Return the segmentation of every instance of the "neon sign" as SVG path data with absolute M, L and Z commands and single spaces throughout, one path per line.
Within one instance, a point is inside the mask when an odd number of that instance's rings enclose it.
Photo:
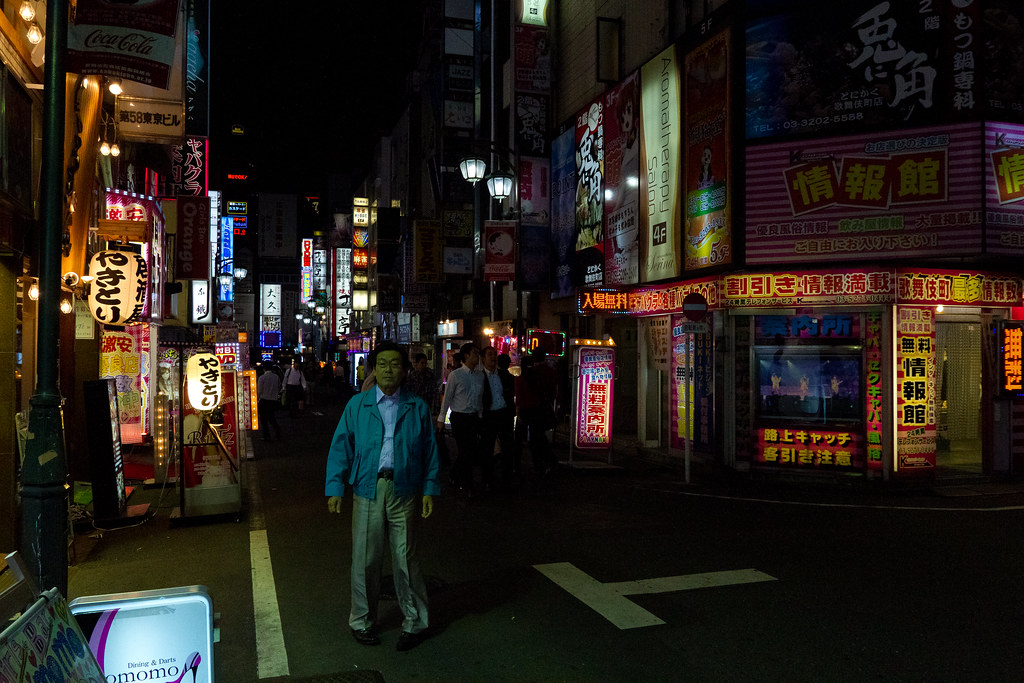
M 1022 359 L 1022 337 L 1024 337 L 1024 322 L 1003 322 L 1000 326 L 1000 335 L 999 339 L 1000 347 L 1000 384 L 999 391 L 1005 396 L 1020 396 L 1024 390 L 1024 379 L 1022 379 L 1022 369 L 1024 369 L 1024 359 Z

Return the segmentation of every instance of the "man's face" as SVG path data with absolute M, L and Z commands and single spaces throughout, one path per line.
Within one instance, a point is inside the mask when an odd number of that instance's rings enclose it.
M 405 375 L 402 356 L 398 351 L 386 350 L 377 354 L 375 364 L 375 375 L 377 383 L 383 393 L 391 396 L 398 389 Z
M 422 373 L 422 372 L 426 371 L 427 367 L 427 358 L 422 358 L 414 362 L 414 369 L 418 372 Z
M 475 369 L 475 367 L 479 364 L 480 358 L 480 350 L 474 347 L 464 359 L 464 364 L 471 370 Z
M 496 350 L 492 348 L 487 348 L 484 353 L 483 360 L 484 366 L 489 372 L 494 370 L 496 366 L 497 355 Z

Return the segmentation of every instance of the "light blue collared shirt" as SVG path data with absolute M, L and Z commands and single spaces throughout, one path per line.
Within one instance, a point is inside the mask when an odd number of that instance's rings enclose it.
M 384 434 L 378 470 L 385 469 L 394 469 L 394 438 L 397 419 L 399 400 L 398 392 L 391 396 L 387 395 L 376 385 L 377 401 L 378 408 L 384 424 Z
M 494 411 L 506 408 L 503 386 L 501 379 L 496 370 L 493 372 L 487 372 L 485 369 L 485 381 L 489 382 L 491 393 L 491 402 L 490 411 Z

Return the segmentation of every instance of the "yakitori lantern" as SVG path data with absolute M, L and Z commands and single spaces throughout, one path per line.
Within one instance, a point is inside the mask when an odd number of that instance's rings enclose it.
M 147 277 L 146 263 L 140 255 L 130 252 L 107 250 L 95 254 L 90 261 L 89 272 L 93 277 L 88 299 L 89 309 L 95 319 L 105 325 L 123 325 L 134 321 L 140 316 L 144 306 Z
M 196 409 L 202 411 L 211 411 L 218 406 L 221 400 L 221 381 L 220 362 L 215 354 L 207 352 L 194 354 L 188 359 L 186 369 L 186 390 L 189 403 Z

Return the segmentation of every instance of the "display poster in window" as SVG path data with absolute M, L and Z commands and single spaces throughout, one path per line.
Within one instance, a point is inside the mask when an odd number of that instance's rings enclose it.
M 896 376 L 897 438 L 896 445 L 897 471 L 932 471 L 936 465 L 937 438 L 936 411 L 936 369 L 934 312 L 931 307 L 898 306 L 897 311 L 897 361 Z
M 575 423 L 575 447 L 582 449 L 603 449 L 611 447 L 612 427 L 612 407 L 615 365 L 615 349 L 604 347 L 581 347 L 577 351 L 578 378 Z
M 710 314 L 704 319 L 710 332 L 693 334 L 682 332 L 683 324 L 688 320 L 682 315 L 672 315 L 672 404 L 671 419 L 672 425 L 670 443 L 671 448 L 684 449 L 687 435 L 693 439 L 692 448 L 705 452 L 714 452 L 714 369 L 713 336 L 710 331 L 713 327 Z M 689 370 L 690 426 L 686 428 L 685 384 L 687 367 Z M 689 360 L 684 357 L 688 352 Z

